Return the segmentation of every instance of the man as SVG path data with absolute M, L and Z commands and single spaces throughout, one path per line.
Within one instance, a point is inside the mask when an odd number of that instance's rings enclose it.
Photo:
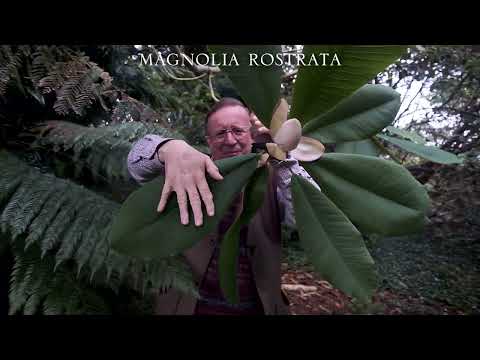
M 290 184 L 292 173 L 302 176 L 318 186 L 294 158 L 289 157 L 284 161 L 272 161 L 268 185 L 263 204 L 249 223 L 240 230 L 240 251 L 237 278 L 240 304 L 229 304 L 225 299 L 219 285 L 218 272 L 219 245 L 224 235 L 242 209 L 243 193 L 239 194 L 221 221 L 216 232 L 186 251 L 184 256 L 191 268 L 199 288 L 200 300 L 171 289 L 167 293 L 158 295 L 155 314 L 175 314 L 220 315 L 288 314 L 288 301 L 281 289 L 280 259 L 281 253 L 281 234 L 280 225 L 282 220 L 290 225 L 294 224 Z M 211 152 L 211 158 L 199 152 L 182 140 L 167 139 L 156 135 L 147 135 L 133 145 L 128 157 L 128 168 L 133 178 L 141 184 L 165 173 L 165 183 L 157 211 L 162 212 L 171 193 L 176 192 L 181 223 L 187 225 L 189 221 L 188 205 L 192 209 L 195 226 L 201 226 L 203 222 L 202 202 L 205 207 L 208 216 L 213 216 L 215 211 L 213 198 L 205 178 L 205 172 L 215 180 L 222 182 L 223 178 L 214 162 L 216 160 L 251 153 L 253 141 L 264 141 L 269 138 L 269 132 L 241 101 L 231 98 L 222 98 L 206 116 L 206 139 Z

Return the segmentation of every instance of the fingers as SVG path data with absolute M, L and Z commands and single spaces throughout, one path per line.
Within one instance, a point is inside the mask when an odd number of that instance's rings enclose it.
M 169 184 L 165 183 L 163 188 L 161 197 L 157 209 L 158 212 L 162 212 L 164 210 L 167 203 L 169 197 L 173 189 L 172 188 Z
M 177 200 L 180 212 L 180 220 L 183 225 L 189 224 L 189 209 L 191 206 L 193 214 L 195 225 L 200 227 L 203 223 L 203 214 L 202 201 L 205 205 L 208 216 L 214 216 L 215 211 L 212 193 L 206 180 L 205 170 L 214 180 L 223 180 L 223 176 L 220 173 L 218 168 L 211 159 L 206 156 L 203 158 L 197 158 L 198 163 L 184 165 L 184 167 L 189 170 L 184 170 L 175 168 L 175 173 L 171 171 L 167 173 L 165 183 L 159 203 L 157 207 L 157 212 L 164 212 L 170 195 L 174 191 L 177 196 Z
M 253 136 L 255 137 L 260 136 L 266 134 L 270 134 L 270 130 L 258 119 L 258 117 L 253 114 L 252 114 L 250 119 L 253 129 Z
M 182 225 L 187 225 L 189 220 L 188 210 L 187 205 L 187 199 L 186 194 L 184 189 L 176 189 L 175 191 L 177 195 L 177 200 L 180 211 L 180 217 Z M 157 212 L 163 212 L 166 206 L 168 199 L 170 195 L 173 191 L 173 189 L 167 182 L 164 186 L 159 204 L 157 208 Z
M 214 216 L 214 207 L 213 196 L 205 179 L 205 177 L 201 177 L 201 179 L 197 179 L 197 184 L 200 195 L 207 210 L 207 214 L 210 216 Z
M 220 173 L 217 167 L 213 161 L 209 158 L 207 158 L 206 161 L 206 169 L 208 173 L 213 179 L 218 180 L 223 180 L 223 176 Z
M 259 134 L 269 134 L 270 132 L 271 131 L 267 128 L 263 126 L 259 128 L 257 129 L 259 130 L 257 130 Z
M 187 189 L 190 204 L 192 208 L 194 216 L 195 225 L 200 227 L 203 223 L 203 215 L 201 205 L 200 197 L 196 187 L 193 183 Z
M 250 121 L 252 126 L 255 126 L 257 121 L 259 121 L 258 117 L 254 114 L 252 113 L 250 117 Z
M 189 221 L 189 217 L 187 203 L 187 197 L 186 193 L 184 189 L 177 189 L 176 192 L 177 196 L 177 200 L 180 211 L 180 216 L 181 222 L 183 225 L 187 225 Z

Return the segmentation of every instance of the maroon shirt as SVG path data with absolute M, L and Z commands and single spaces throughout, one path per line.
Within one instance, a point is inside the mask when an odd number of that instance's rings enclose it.
M 200 315 L 259 315 L 264 313 L 262 304 L 257 291 L 248 255 L 249 250 L 246 244 L 247 234 L 247 226 L 243 227 L 240 232 L 240 238 L 239 255 L 237 267 L 237 283 L 239 298 L 239 304 L 232 304 L 227 301 L 224 296 L 220 286 L 218 261 L 219 257 L 221 240 L 233 222 L 239 206 L 241 204 L 240 197 L 237 198 L 223 218 L 218 227 L 217 232 L 219 241 L 215 244 L 215 248 L 207 269 L 199 289 L 200 299 L 197 303 L 195 314 Z

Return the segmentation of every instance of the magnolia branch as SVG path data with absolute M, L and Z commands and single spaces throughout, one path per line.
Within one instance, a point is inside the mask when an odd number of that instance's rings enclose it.
M 215 96 L 212 80 L 213 75 L 211 72 L 209 75 L 209 85 L 211 97 L 212 97 L 214 101 L 218 102 L 220 100 Z
M 374 136 L 370 138 L 380 149 L 382 152 L 389 156 L 396 162 L 400 164 L 402 164 L 402 161 L 397 157 L 387 148 Z
M 202 78 L 206 76 L 208 74 L 206 73 L 202 74 L 198 76 L 187 78 L 181 78 L 177 77 L 172 73 L 165 67 L 164 70 L 168 77 L 169 77 L 175 80 L 186 81 L 197 80 Z

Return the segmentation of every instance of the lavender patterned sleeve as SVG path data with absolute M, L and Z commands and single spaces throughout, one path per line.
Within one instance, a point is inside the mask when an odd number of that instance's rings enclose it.
M 297 160 L 289 155 L 286 160 L 283 161 L 276 165 L 276 172 L 280 180 L 278 183 L 277 192 L 277 197 L 280 204 L 280 208 L 282 220 L 284 223 L 291 227 L 295 227 L 296 223 L 294 213 L 292 196 L 291 191 L 291 178 L 293 174 L 300 176 L 307 180 L 319 190 L 322 191 L 319 186 L 302 166 L 300 166 L 298 160 Z
M 129 172 L 133 179 L 142 184 L 151 180 L 158 176 L 163 174 L 164 170 L 164 164 L 156 157 L 156 152 L 161 145 L 170 140 L 173 140 L 170 138 L 165 138 L 158 135 L 149 134 L 143 137 L 133 145 L 128 155 L 127 162 L 127 167 Z

